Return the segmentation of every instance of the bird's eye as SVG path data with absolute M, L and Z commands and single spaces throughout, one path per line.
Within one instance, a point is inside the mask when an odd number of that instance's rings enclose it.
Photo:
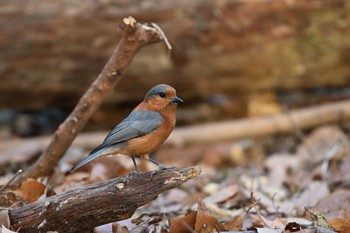
M 161 98 L 165 98 L 166 94 L 164 92 L 160 92 L 159 95 Z

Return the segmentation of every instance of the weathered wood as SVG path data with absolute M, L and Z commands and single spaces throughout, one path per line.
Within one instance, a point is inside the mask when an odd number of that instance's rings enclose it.
M 324 124 L 337 123 L 341 123 L 350 119 L 350 101 L 346 100 L 294 110 L 288 113 L 271 116 L 251 118 L 227 121 L 175 128 L 170 136 L 165 142 L 165 144 L 172 145 L 211 143 L 219 142 L 225 140 L 233 140 L 248 137 L 255 137 L 280 133 L 293 133 L 297 127 L 301 129 L 309 129 Z M 40 137 L 36 138 L 11 140 L 0 143 L 0 164 L 4 164 L 13 161 L 20 160 L 14 156 L 21 153 L 21 159 L 28 157 L 30 158 L 32 154 L 45 147 L 49 141 L 48 137 Z M 92 147 L 103 140 L 105 136 L 108 132 L 94 132 L 92 133 L 83 133 L 76 138 L 73 145 L 80 147 Z
M 130 217 L 134 213 L 136 209 L 155 199 L 161 193 L 178 186 L 200 174 L 201 170 L 199 167 L 190 167 L 186 168 L 174 168 L 162 170 L 156 173 L 152 177 L 152 172 L 143 173 L 132 175 L 128 177 L 122 177 L 101 182 L 74 189 L 58 195 L 50 197 L 42 201 L 33 203 L 19 208 L 10 209 L 9 212 L 11 226 L 15 229 L 20 229 L 20 232 L 45 232 L 50 231 L 67 232 L 85 232 L 90 230 L 94 227 L 111 222 L 125 219 Z

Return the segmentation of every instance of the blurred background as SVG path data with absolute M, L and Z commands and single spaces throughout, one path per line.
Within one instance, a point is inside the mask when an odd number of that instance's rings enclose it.
M 0 2 L 0 139 L 16 136 L 25 137 L 51 133 L 73 108 L 81 96 L 96 78 L 116 46 L 121 36 L 118 26 L 123 17 L 132 16 L 141 22 L 155 22 L 163 29 L 174 49 L 170 57 L 163 43 L 159 43 L 143 48 L 137 55 L 122 80 L 89 122 L 85 130 L 108 130 L 127 115 L 140 101 L 148 89 L 157 83 L 166 83 L 175 86 L 179 96 L 185 100 L 178 111 L 178 125 L 187 125 L 231 119 L 281 113 L 284 104 L 291 109 L 348 98 L 350 94 L 350 3 L 346 0 L 294 0 L 278 1 L 184 0 L 173 1 L 169 0 L 104 0 L 70 1 L 13 0 Z
M 204 170 L 199 177 L 145 208 L 160 214 L 166 207 L 173 216 L 196 203 L 199 197 L 213 197 L 205 203 L 215 203 L 223 210 L 217 219 L 226 221 L 237 215 L 236 209 L 245 212 L 258 202 L 262 202 L 263 215 L 282 213 L 286 216 L 305 216 L 305 206 L 312 206 L 334 217 L 344 212 L 350 217 L 350 178 L 349 107 L 350 101 L 339 110 L 329 111 L 339 100 L 350 100 L 350 0 L 96 0 L 75 1 L 33 0 L 0 0 L 0 184 L 4 184 L 13 178 L 13 174 L 35 162 L 46 148 L 52 134 L 72 110 L 85 92 L 100 73 L 121 38 L 118 25 L 124 17 L 132 16 L 140 23 L 155 22 L 163 30 L 174 49 L 170 56 L 164 43 L 150 44 L 139 51 L 114 91 L 110 93 L 57 165 L 55 172 L 50 178 L 48 187 L 56 193 L 61 193 L 75 186 L 127 175 L 134 169 L 131 159 L 125 156 L 113 156 L 97 159 L 72 174 L 67 173 L 71 167 L 84 157 L 103 140 L 107 133 L 137 105 L 152 86 L 161 83 L 171 84 L 185 102 L 180 104 L 177 113 L 177 127 L 167 141 L 152 156 L 159 162 L 180 167 L 198 165 Z M 249 124 L 254 120 L 303 108 L 318 107 L 327 103 L 327 113 L 296 120 L 287 114 L 287 120 L 277 122 L 276 118 L 268 118 L 267 123 L 277 128 L 284 124 L 293 125 L 289 131 L 242 136 L 222 137 L 238 132 L 257 132 L 267 125 Z M 156 166 L 148 162 L 137 160 L 141 171 L 155 170 Z M 199 134 L 211 139 L 195 142 Z M 312 124 L 321 117 L 327 118 L 322 123 Z M 2 202 L 4 195 L 0 193 L 0 206 L 5 206 Z M 251 226 L 255 220 L 248 220 L 245 226 Z M 187 141 L 180 138 L 190 132 Z M 243 121 L 247 127 L 237 127 Z M 15 206 L 16 200 L 6 206 Z M 307 121 L 305 128 L 299 126 Z M 253 200 L 253 191 L 257 201 Z M 41 193 L 32 200 L 37 200 Z

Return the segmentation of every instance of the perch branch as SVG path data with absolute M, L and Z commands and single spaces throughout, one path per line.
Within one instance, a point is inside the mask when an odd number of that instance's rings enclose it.
M 93 227 L 108 223 L 125 219 L 131 217 L 135 210 L 153 200 L 160 194 L 168 190 L 176 187 L 200 174 L 201 170 L 199 167 L 189 167 L 187 168 L 174 168 L 162 170 L 152 176 L 152 172 L 142 173 L 131 176 L 117 178 L 89 185 L 62 193 L 48 198 L 42 201 L 9 210 L 9 214 L 11 226 L 15 229 L 20 229 L 20 232 L 46 232 L 50 231 L 65 232 L 84 232 L 91 231 Z
M 161 41 L 161 33 L 155 28 L 139 23 L 133 18 L 123 18 L 123 22 L 119 25 L 123 35 L 123 37 L 114 51 L 111 57 L 98 77 L 82 97 L 71 114 L 58 128 L 45 151 L 41 154 L 40 158 L 15 181 L 19 183 L 22 179 L 30 177 L 35 178 L 42 176 L 47 176 L 52 174 L 58 162 L 91 116 L 106 96 L 116 85 L 121 79 L 123 73 L 132 60 L 137 51 L 142 47 L 149 44 Z

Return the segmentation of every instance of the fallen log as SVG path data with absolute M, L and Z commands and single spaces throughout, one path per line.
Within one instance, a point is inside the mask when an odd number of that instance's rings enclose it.
M 296 127 L 303 129 L 309 129 L 320 125 L 334 123 L 341 123 L 350 119 L 350 100 L 349 100 L 309 107 L 291 111 L 289 113 L 248 119 L 235 120 L 191 126 L 175 128 L 165 143 L 169 145 L 197 144 L 206 143 L 213 143 L 228 140 L 233 140 L 248 137 L 254 137 L 277 134 L 278 133 L 290 133 L 296 130 Z M 32 153 L 36 152 L 41 148 L 45 148 L 49 141 L 49 137 L 40 137 L 29 139 L 19 139 L 0 142 L 0 164 L 15 158 L 14 154 L 21 154 L 22 159 L 26 155 L 22 153 L 31 148 Z M 78 136 L 72 146 L 85 147 L 92 147 L 102 141 L 108 132 L 94 132 L 92 133 L 83 133 Z
M 65 232 L 84 232 L 91 231 L 94 227 L 111 222 L 122 220 L 131 217 L 135 210 L 153 200 L 160 194 L 166 191 L 176 187 L 200 174 L 201 170 L 199 167 L 190 167 L 186 168 L 172 168 L 161 170 L 152 176 L 152 172 L 141 173 L 113 179 L 89 185 L 62 193 L 48 198 L 42 201 L 9 210 L 9 215 L 11 227 L 22 232 L 46 232 L 50 231 Z

